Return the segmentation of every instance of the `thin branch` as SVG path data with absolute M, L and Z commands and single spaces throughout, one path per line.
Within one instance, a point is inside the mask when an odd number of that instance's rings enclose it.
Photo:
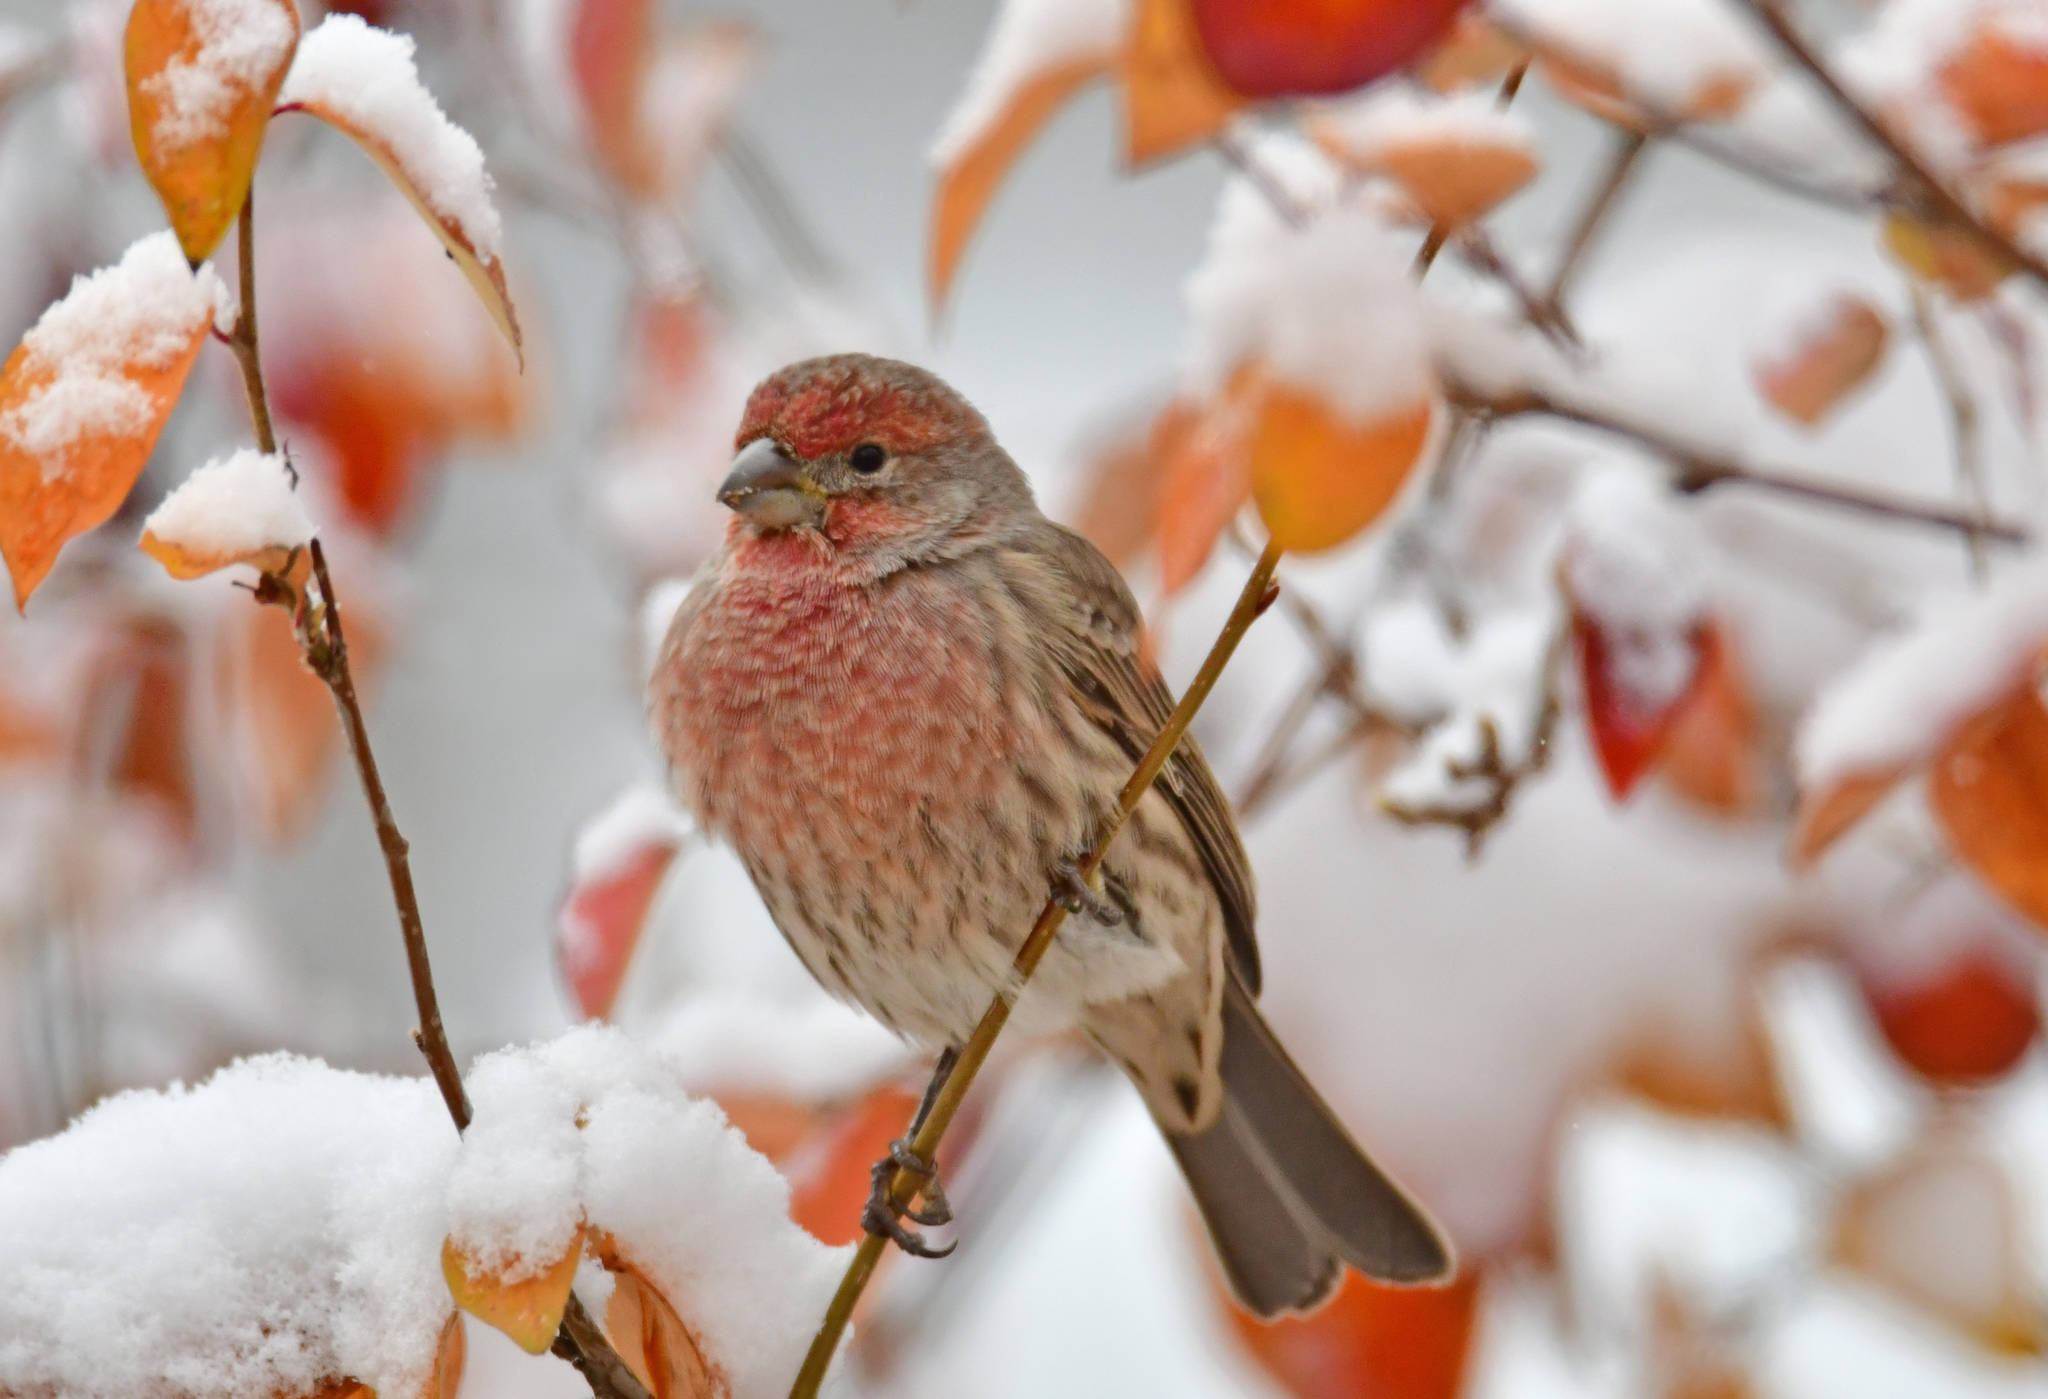
M 1458 251 L 1474 269 L 1496 280 L 1512 297 L 1525 318 L 1538 330 L 1562 348 L 1573 351 L 1583 349 L 1583 341 L 1572 319 L 1559 303 L 1535 292 L 1498 250 L 1482 225 L 1474 223 L 1462 230 L 1455 241 Z
M 1486 420 L 1539 415 L 1575 423 L 1635 441 L 1668 460 L 1678 469 L 1674 484 L 1680 491 L 1695 493 L 1726 484 L 1739 484 L 1886 518 L 1950 529 L 2010 544 L 2025 544 L 2031 537 L 2025 529 L 2009 523 L 1981 520 L 1969 512 L 1932 502 L 1924 502 L 1815 479 L 1794 472 L 1754 465 L 1700 444 L 1689 442 L 1650 422 L 1628 419 L 1603 408 L 1565 401 L 1533 388 L 1492 396 L 1451 380 L 1445 385 L 1448 401 Z
M 1911 303 L 1916 329 L 1925 347 L 1937 381 L 1947 401 L 1951 419 L 1958 480 L 1964 496 L 1979 524 L 1968 533 L 1967 546 L 1973 576 L 1980 582 L 1987 576 L 1982 524 L 1989 514 L 1988 494 L 1982 467 L 1977 403 L 1937 325 L 1931 295 L 1916 278 L 1910 287 Z
M 1623 133 L 1593 194 L 1584 207 L 1545 289 L 1541 300 L 1553 307 L 1561 306 L 1566 291 L 1595 238 L 1616 205 L 1619 197 L 1637 169 L 1649 140 L 1642 131 L 1628 131 Z
M 316 537 L 308 547 L 312 579 L 320 597 L 317 609 L 282 575 L 265 574 L 256 592 L 259 602 L 287 604 L 308 666 L 328 686 L 337 706 L 378 836 L 398 914 L 419 1021 L 414 1036 L 458 1132 L 468 1127 L 472 1113 L 445 1031 L 434 986 L 422 920 L 409 863 L 409 847 L 396 823 L 372 748 L 350 665 L 342 616 L 321 542 Z M 253 191 L 241 210 L 238 235 L 240 304 L 230 344 L 241 368 L 253 428 L 260 448 L 268 454 L 277 450 L 261 369 L 255 293 Z M 599 1399 L 652 1399 L 572 1293 L 554 1347 L 585 1375 Z
M 1990 225 L 1964 203 L 1917 153 L 1895 136 L 1889 128 L 1853 97 L 1788 19 L 1779 0 L 1743 0 L 1749 10 L 1756 15 L 1790 57 L 1803 68 L 1850 120 L 1893 159 L 1915 192 L 1942 220 L 1969 232 L 2014 267 L 2024 271 L 2042 287 L 2048 290 L 2048 264 Z
M 1278 595 L 1272 578 L 1282 550 L 1269 542 L 1252 571 L 1236 603 L 1203 664 L 1120 793 L 1116 807 L 1093 846 L 1077 865 L 1082 880 L 1093 878 L 1114 839 L 1168 761 L 1248 628 Z M 927 1161 L 935 1159 L 940 1142 L 1011 1012 L 1012 1007 L 1063 924 L 1067 912 L 1057 897 L 1050 897 L 1016 955 L 1010 978 L 991 1000 L 910 1143 L 911 1152 Z M 815 1399 L 853 1312 L 889 1241 L 877 1233 L 864 1236 L 831 1302 L 790 1393 L 792 1399 Z M 898 1206 L 908 1205 L 917 1191 L 916 1179 L 899 1170 L 891 1183 L 890 1198 Z
M 1258 190 L 1284 223 L 1296 229 L 1306 226 L 1314 212 L 1294 197 L 1252 154 L 1233 129 L 1226 127 L 1213 138 L 1212 146 L 1233 168 Z
M 742 198 L 766 233 L 770 244 L 799 285 L 811 286 L 828 285 L 843 280 L 843 273 L 800 211 L 796 203 L 760 148 L 736 125 L 728 124 L 714 149 Z

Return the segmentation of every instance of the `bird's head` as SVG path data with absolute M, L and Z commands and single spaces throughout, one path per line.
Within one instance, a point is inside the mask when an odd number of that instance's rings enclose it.
M 950 553 L 986 533 L 1016 510 L 1035 508 L 1023 474 L 995 443 L 984 418 L 942 380 L 914 365 L 862 354 L 846 354 L 794 362 L 763 381 L 750 395 L 736 439 L 737 454 L 718 498 L 734 512 L 736 532 L 805 532 L 837 551 L 902 563 Z

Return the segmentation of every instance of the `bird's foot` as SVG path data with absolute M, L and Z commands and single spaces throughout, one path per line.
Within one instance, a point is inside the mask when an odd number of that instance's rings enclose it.
M 873 1165 L 871 1194 L 861 1217 L 865 1232 L 887 1237 L 912 1256 L 936 1259 L 948 1256 L 957 1246 L 957 1241 L 938 1248 L 928 1243 L 922 1234 L 903 1225 L 904 1218 L 926 1227 L 940 1227 L 953 1221 L 952 1210 L 933 1164 L 913 1152 L 906 1140 L 891 1141 L 889 1154 Z M 925 1200 L 922 1210 L 910 1204 L 898 1206 L 893 1199 L 893 1188 L 898 1171 L 924 1181 L 917 1192 Z
M 1124 920 L 1124 912 L 1119 905 L 1093 888 L 1081 874 L 1078 864 L 1072 860 L 1062 860 L 1054 868 L 1052 875 L 1052 896 L 1069 914 L 1084 915 L 1103 925 L 1116 925 Z

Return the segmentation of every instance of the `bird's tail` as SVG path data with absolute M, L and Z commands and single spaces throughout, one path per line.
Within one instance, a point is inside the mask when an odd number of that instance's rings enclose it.
M 1234 974 L 1225 992 L 1221 1067 L 1225 1095 L 1220 1117 L 1202 1133 L 1167 1135 L 1207 1226 L 1227 1278 L 1240 1300 L 1261 1317 L 1311 1309 L 1328 1298 L 1347 1262 L 1371 1279 L 1422 1285 L 1447 1279 L 1455 1267 L 1451 1245 L 1428 1214 L 1364 1154 L 1289 1057 Z

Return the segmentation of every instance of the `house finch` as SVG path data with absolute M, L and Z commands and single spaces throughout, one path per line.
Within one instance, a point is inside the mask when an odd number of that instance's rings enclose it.
M 1045 1030 L 1078 1024 L 1129 1075 L 1183 1167 L 1233 1290 L 1259 1315 L 1311 1307 L 1328 1295 L 1346 1261 L 1377 1279 L 1418 1283 L 1447 1275 L 1451 1251 L 1428 1216 L 1364 1156 L 1283 1050 L 1252 1002 L 1259 982 L 1251 872 L 1229 809 L 1197 746 L 1185 740 L 1110 849 L 1096 889 L 1073 877 L 1136 761 L 1169 718 L 1173 699 L 1140 643 L 1141 615 L 1117 571 L 1089 542 L 1042 516 L 1022 474 L 976 411 L 936 377 L 907 363 L 845 354 L 789 365 L 752 392 L 720 499 L 733 510 L 725 541 L 676 613 L 650 685 L 650 715 L 684 805 L 739 854 L 780 930 L 819 983 L 921 1046 L 959 1046 L 1010 974 L 1013 955 L 1052 890 L 1075 909 L 1016 1006 L 1019 1023 Z

